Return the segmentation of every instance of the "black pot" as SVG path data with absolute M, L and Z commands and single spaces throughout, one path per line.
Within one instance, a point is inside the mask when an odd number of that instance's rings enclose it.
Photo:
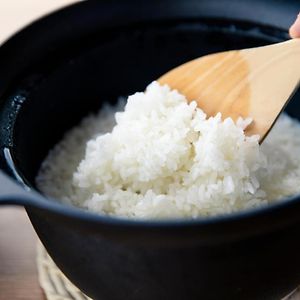
M 215 0 L 203 1 L 172 0 L 168 1 L 89 1 L 74 5 L 53 14 L 33 24 L 15 36 L 0 48 L 0 123 L 1 169 L 21 185 L 14 184 L 3 175 L 0 204 L 24 205 L 39 237 L 58 266 L 77 286 L 94 299 L 109 300 L 141 300 L 278 299 L 291 291 L 300 281 L 300 241 L 300 197 L 296 196 L 281 203 L 257 210 L 219 217 L 189 221 L 132 221 L 100 216 L 47 199 L 35 191 L 34 179 L 41 163 L 48 151 L 62 136 L 64 132 L 79 122 L 88 112 L 98 110 L 105 101 L 115 103 L 118 96 L 145 89 L 146 85 L 168 70 L 186 61 L 205 54 L 222 50 L 257 46 L 288 39 L 287 29 L 300 7 L 299 1 L 224 1 Z M 296 94 L 287 108 L 288 113 L 300 119 L 300 95 Z

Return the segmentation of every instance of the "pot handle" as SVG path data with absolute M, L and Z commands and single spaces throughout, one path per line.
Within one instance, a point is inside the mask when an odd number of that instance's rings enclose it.
M 21 183 L 17 183 L 2 171 L 0 171 L 0 205 L 18 205 L 23 206 L 34 205 L 38 202 L 36 202 L 37 195 L 30 190 L 30 188 L 24 185 L 23 187 Z

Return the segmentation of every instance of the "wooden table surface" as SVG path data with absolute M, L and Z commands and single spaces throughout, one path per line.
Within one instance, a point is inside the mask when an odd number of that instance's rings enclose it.
M 0 208 L 0 300 L 34 300 L 45 299 L 38 282 L 36 263 L 36 250 L 37 238 L 35 233 L 23 208 L 7 208 Z
M 0 300 L 45 300 L 45 296 L 39 286 L 36 265 L 36 249 L 37 237 L 23 208 L 7 208 L 0 208 Z M 33 20 L 51 11 L 70 3 L 75 2 L 75 0 L 0 0 L 0 43 L 5 40 L 16 31 Z

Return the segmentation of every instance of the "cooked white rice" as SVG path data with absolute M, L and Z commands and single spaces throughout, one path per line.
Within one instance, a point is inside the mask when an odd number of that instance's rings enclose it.
M 250 121 L 240 119 L 235 123 L 229 118 L 222 121 L 220 114 L 208 119 L 203 111 L 197 107 L 195 102 L 187 103 L 186 98 L 177 92 L 153 82 L 144 93 L 137 93 L 129 97 L 124 112 L 119 112 L 114 115 L 112 109 L 106 108 L 96 116 L 90 116 L 83 120 L 79 126 L 71 130 L 64 138 L 49 154 L 42 165 L 36 180 L 38 188 L 47 195 L 63 201 L 95 212 L 132 218 L 193 218 L 228 213 L 264 205 L 300 191 L 300 127 L 298 122 L 285 115 L 282 115 L 261 147 L 258 143 L 258 136 L 246 137 L 243 131 Z

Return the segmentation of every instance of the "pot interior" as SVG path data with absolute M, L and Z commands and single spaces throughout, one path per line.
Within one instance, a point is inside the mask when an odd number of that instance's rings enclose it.
M 11 142 L 8 146 L 16 169 L 19 174 L 28 185 L 35 187 L 34 179 L 41 163 L 49 151 L 62 137 L 65 132 L 80 121 L 85 116 L 100 109 L 104 102 L 115 103 L 119 96 L 125 96 L 137 91 L 142 91 L 151 82 L 170 69 L 182 63 L 206 54 L 225 50 L 259 46 L 284 40 L 288 37 L 285 31 L 274 28 L 248 23 L 228 20 L 212 19 L 203 19 L 199 20 L 183 20 L 163 22 L 141 23 L 120 28 L 114 28 L 92 33 L 86 31 L 86 37 L 71 43 L 68 47 L 58 48 L 50 57 L 46 55 L 39 63 L 31 66 L 5 96 L 5 105 L 3 112 L 9 131 L 13 131 Z M 300 118 L 300 95 L 296 94 L 286 109 L 292 116 Z

